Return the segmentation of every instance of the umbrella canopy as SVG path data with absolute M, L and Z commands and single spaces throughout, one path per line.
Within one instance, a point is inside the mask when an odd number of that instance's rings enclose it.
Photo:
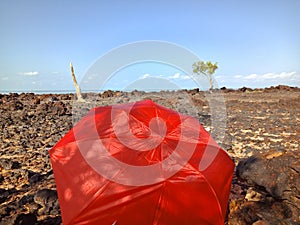
M 94 108 L 84 117 L 49 151 L 58 192 L 63 224 L 116 225 L 138 224 L 143 225 L 155 224 L 160 225 L 224 224 L 234 164 L 225 151 L 221 149 L 196 119 L 190 116 L 181 114 L 157 104 L 150 100 L 139 102 Z

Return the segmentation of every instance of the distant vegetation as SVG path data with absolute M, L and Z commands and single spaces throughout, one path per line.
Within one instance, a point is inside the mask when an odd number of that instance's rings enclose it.
M 195 62 L 192 66 L 193 66 L 193 73 L 200 75 L 201 74 L 205 75 L 209 80 L 210 84 L 210 86 L 209 90 L 212 90 L 213 88 L 213 77 L 212 77 L 216 70 L 217 68 L 218 70 L 217 62 L 215 63 L 210 62 L 212 61 L 203 62 L 205 61 L 197 61 L 199 62 Z

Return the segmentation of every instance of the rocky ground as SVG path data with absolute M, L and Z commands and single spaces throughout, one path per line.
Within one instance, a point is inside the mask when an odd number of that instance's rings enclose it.
M 48 94 L 44 95 L 26 94 L 18 94 L 0 95 L 0 199 L 0 225 L 17 224 L 21 225 L 61 224 L 60 210 L 48 151 L 92 106 L 131 102 L 150 98 L 160 104 L 197 117 L 207 130 L 211 132 L 220 145 L 231 155 L 237 165 L 233 181 L 226 224 L 232 225 L 265 224 L 300 224 L 300 161 L 299 157 L 300 121 L 300 89 L 284 86 L 279 86 L 263 89 L 256 89 L 242 88 L 238 90 L 233 90 L 222 88 L 221 92 L 206 93 L 195 90 L 172 92 L 147 93 L 135 91 L 128 93 L 107 91 L 101 94 L 89 94 L 84 96 L 88 103 L 76 103 L 74 94 Z

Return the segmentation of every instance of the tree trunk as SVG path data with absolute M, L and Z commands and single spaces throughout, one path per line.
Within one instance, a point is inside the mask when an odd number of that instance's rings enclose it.
M 213 89 L 213 82 L 212 75 L 210 75 L 209 78 L 210 85 L 210 89 L 208 90 L 212 91 Z
M 82 98 L 81 91 L 76 79 L 72 63 L 70 63 L 70 67 L 72 75 L 74 85 L 76 89 L 77 100 L 81 102 L 84 102 L 84 99 Z

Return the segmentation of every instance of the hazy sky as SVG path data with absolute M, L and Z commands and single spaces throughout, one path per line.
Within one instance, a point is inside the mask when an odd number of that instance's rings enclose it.
M 293 86 L 300 86 L 300 0 L 281 0 L 224 1 L 218 0 L 166 1 L 91 1 L 45 0 L 7 1 L 1 0 L 0 5 L 0 91 L 71 90 L 73 86 L 68 64 L 72 60 L 79 83 L 84 76 L 86 72 L 97 59 L 113 49 L 132 42 L 147 40 L 159 40 L 173 43 L 194 52 L 202 59 L 218 62 L 219 67 L 215 75 L 219 87 L 223 86 L 236 88 L 244 86 L 255 87 L 262 87 L 280 84 L 287 84 Z M 123 89 L 134 82 L 151 77 L 163 78 L 175 83 L 180 87 L 189 88 L 197 87 L 185 73 L 169 67 L 147 63 L 143 65 L 132 65 L 128 68 L 121 69 L 110 82 L 106 83 L 105 88 L 118 89 Z

